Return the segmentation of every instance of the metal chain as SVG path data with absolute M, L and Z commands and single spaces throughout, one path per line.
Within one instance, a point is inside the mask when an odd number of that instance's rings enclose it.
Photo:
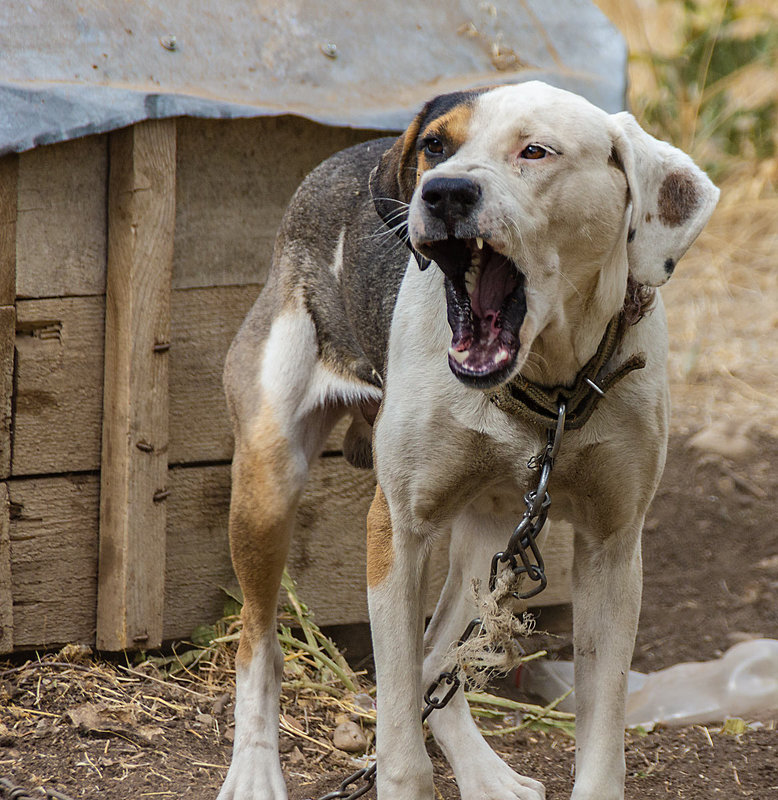
M 25 789 L 16 785 L 8 779 L 4 778 L 0 778 L 0 798 L 4 798 L 4 800 L 33 800 L 37 797 L 38 800 L 42 800 L 41 795 L 37 794 L 33 795 Z M 44 797 L 48 800 L 72 800 L 70 797 L 53 789 L 49 789 L 41 788 L 45 793 Z
M 548 487 L 552 470 L 561 445 L 566 416 L 566 405 L 562 402 L 558 407 L 556 426 L 548 431 L 547 442 L 542 452 L 528 461 L 528 468 L 540 470 L 537 487 L 524 495 L 526 510 L 503 551 L 496 553 L 491 560 L 489 584 L 490 592 L 494 593 L 501 564 L 507 564 L 517 579 L 526 574 L 529 579 L 539 584 L 525 593 L 511 593 L 517 599 L 528 599 L 542 592 L 548 586 L 544 563 L 536 540 L 547 519 L 551 502 Z M 455 668 L 439 673 L 424 693 L 425 706 L 421 714 L 422 724 L 434 710 L 445 707 L 457 692 L 462 682 Z M 374 763 L 368 767 L 360 769 L 347 777 L 336 790 L 320 797 L 316 800 L 355 800 L 368 792 L 375 784 L 378 764 Z M 481 624 L 480 617 L 469 622 L 459 641 L 461 646 Z M 438 698 L 435 694 L 443 685 L 447 686 L 445 693 Z M 350 792 L 350 787 L 361 781 L 363 785 Z

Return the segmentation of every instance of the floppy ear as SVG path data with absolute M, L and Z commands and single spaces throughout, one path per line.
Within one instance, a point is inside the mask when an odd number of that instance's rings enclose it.
M 416 141 L 426 107 L 415 118 L 408 128 L 382 156 L 378 164 L 371 172 L 369 182 L 370 194 L 377 212 L 388 227 L 400 232 L 407 218 L 407 206 L 410 202 L 416 185 L 416 168 L 417 162 Z
M 611 116 L 614 152 L 625 172 L 632 204 L 627 250 L 630 274 L 639 283 L 650 286 L 660 286 L 669 279 L 678 261 L 691 245 L 709 219 L 718 199 L 719 191 L 686 154 L 665 142 L 655 139 L 642 129 L 631 114 L 624 112 Z
M 377 166 L 372 170 L 369 180 L 369 188 L 375 209 L 385 224 L 400 238 L 404 241 L 416 259 L 420 269 L 425 270 L 431 262 L 412 247 L 407 236 L 408 205 L 415 189 L 417 178 L 417 161 L 416 142 L 422 122 L 427 112 L 429 103 L 415 118 L 409 127 L 382 156 Z

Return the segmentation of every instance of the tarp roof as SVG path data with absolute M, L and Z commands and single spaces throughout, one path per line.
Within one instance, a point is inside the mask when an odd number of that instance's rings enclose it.
M 63 3 L 50 0 L 4 0 L 0 5 L 0 153 L 26 150 L 41 145 L 119 128 L 144 119 L 183 116 L 223 118 L 294 114 L 332 125 L 389 130 L 403 128 L 424 101 L 439 93 L 472 86 L 538 78 L 578 92 L 610 112 L 623 109 L 626 87 L 626 45 L 618 32 L 589 0 L 423 0 L 222 0 L 112 0 Z

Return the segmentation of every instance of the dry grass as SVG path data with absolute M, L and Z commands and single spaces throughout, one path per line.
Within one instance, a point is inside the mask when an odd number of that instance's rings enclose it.
M 778 41 L 778 6 L 768 0 L 732 3 L 725 0 L 701 0 L 687 4 L 657 0 L 595 0 L 625 35 L 630 45 L 630 101 L 634 112 L 647 129 L 690 152 L 716 178 L 721 191 L 720 203 L 712 219 L 663 292 L 671 330 L 670 377 L 674 404 L 673 425 L 676 432 L 688 433 L 722 418 L 772 432 L 778 423 L 778 279 L 775 254 L 778 249 L 778 159 L 775 154 L 778 135 L 775 124 L 778 93 L 775 47 L 760 49 L 762 41 Z M 741 63 L 716 58 L 716 48 L 730 48 L 723 54 L 736 60 L 738 53 L 751 54 Z M 663 103 L 674 113 L 657 113 L 657 107 Z M 694 80 L 683 82 L 683 74 L 694 74 Z M 687 63 L 698 54 L 699 64 Z

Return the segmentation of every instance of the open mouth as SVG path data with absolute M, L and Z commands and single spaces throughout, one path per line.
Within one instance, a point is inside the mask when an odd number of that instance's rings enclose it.
M 523 275 L 513 261 L 495 250 L 480 237 L 464 239 L 449 237 L 422 247 L 423 253 L 435 261 L 444 273 L 449 324 L 453 334 L 449 354 L 449 365 L 453 373 L 465 383 L 482 388 L 494 386 L 506 380 L 513 368 L 519 349 L 519 330 L 526 314 L 526 301 Z

